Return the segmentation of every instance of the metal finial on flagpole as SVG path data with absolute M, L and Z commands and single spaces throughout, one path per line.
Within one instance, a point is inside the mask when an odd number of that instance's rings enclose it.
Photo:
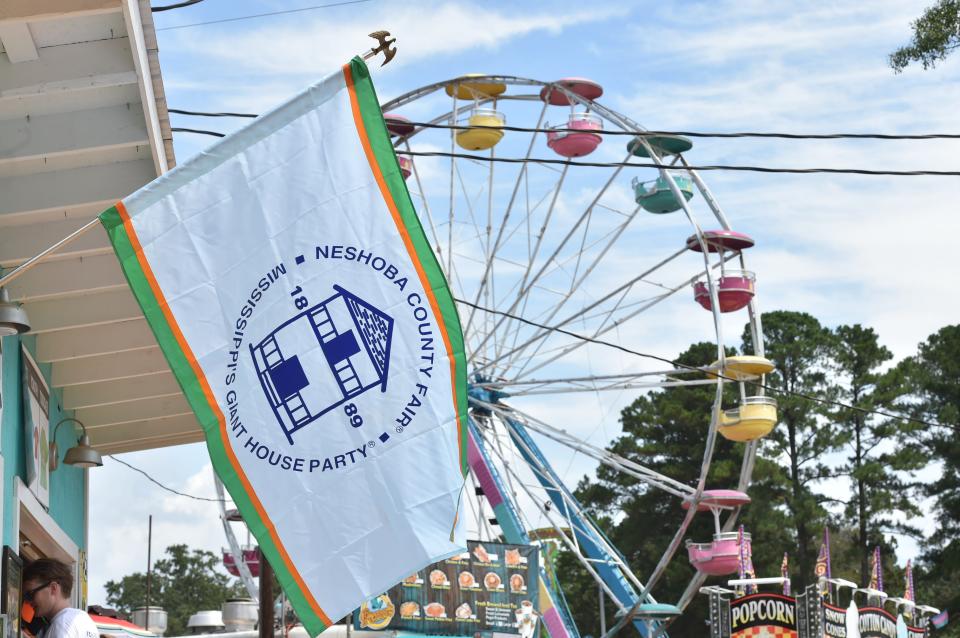
M 382 52 L 385 58 L 381 66 L 384 66 L 391 61 L 396 54 L 397 50 L 393 45 L 396 41 L 396 38 L 391 38 L 389 31 L 382 30 L 370 33 L 369 37 L 376 39 L 378 43 L 377 47 L 372 48 L 362 55 L 362 59 L 367 60 Z

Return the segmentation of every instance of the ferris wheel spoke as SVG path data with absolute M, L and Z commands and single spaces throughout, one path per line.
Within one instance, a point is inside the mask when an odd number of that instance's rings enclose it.
M 694 380 L 650 381 L 644 382 L 633 380 L 611 381 L 603 384 L 573 383 L 562 385 L 545 385 L 515 392 L 509 396 L 527 396 L 565 394 L 583 392 L 601 392 L 637 389 L 667 388 L 706 385 L 712 385 L 716 383 L 716 379 L 700 379 Z
M 616 230 L 608 235 L 609 239 L 590 264 L 578 280 L 575 276 L 580 264 L 580 255 L 583 251 L 583 246 L 578 256 L 573 278 L 567 294 L 560 299 L 550 312 L 541 322 L 549 324 L 553 319 L 572 297 L 575 291 L 579 289 L 593 272 L 630 224 L 641 209 L 639 205 Z M 515 347 L 516 339 L 511 347 Z
M 456 145 L 455 134 L 455 129 L 450 128 L 450 147 L 451 151 L 450 166 L 450 183 L 449 196 L 448 219 L 448 252 L 447 273 L 452 272 L 453 266 L 452 258 L 453 248 L 453 235 L 455 203 L 455 190 L 454 181 L 456 170 L 456 157 L 454 157 Z M 455 126 L 458 112 L 456 91 L 452 94 L 453 103 L 450 115 L 450 125 Z
M 663 260 L 635 277 L 607 293 L 594 302 L 566 317 L 554 326 L 539 329 L 523 343 L 501 356 L 503 358 L 518 357 L 530 346 L 553 334 L 553 327 L 563 327 L 601 305 L 620 295 L 626 294 L 637 283 L 686 252 L 686 248 L 682 248 Z M 632 314 L 628 318 L 633 316 L 650 306 L 646 303 L 641 309 Z M 665 294 L 672 294 L 677 289 L 669 289 Z M 654 303 L 666 297 L 662 296 L 649 303 Z M 481 373 L 485 368 L 480 368 Z
M 685 252 L 685 247 L 637 276 L 561 321 L 556 327 L 561 327 L 582 318 L 590 311 L 595 309 L 618 295 L 622 296 L 613 309 L 620 306 L 628 293 L 636 283 L 645 281 L 645 278 Z M 537 347 L 537 352 L 542 346 L 542 340 L 551 335 L 553 331 L 552 328 L 542 328 L 520 346 L 515 346 L 506 356 L 520 357 L 527 347 L 541 340 L 541 346 Z M 674 290 L 668 287 L 664 287 L 667 293 L 673 294 Z M 604 314 L 608 319 L 613 310 L 609 310 Z M 663 295 L 651 299 L 651 301 L 659 301 Z M 532 361 L 534 357 L 529 355 L 526 360 Z
M 420 174 L 418 169 L 416 163 L 411 163 L 411 170 L 416 183 L 422 205 L 423 211 L 426 215 L 428 223 L 440 263 L 442 264 L 444 256 L 448 251 L 452 253 L 452 245 L 448 245 L 445 251 L 439 235 L 435 219 L 429 205 L 429 199 L 425 194 Z M 457 268 L 455 263 L 450 259 L 450 266 L 446 274 L 449 281 L 455 282 L 458 291 L 461 296 L 465 295 L 465 290 Z M 404 139 L 404 145 L 407 150 L 411 149 L 408 141 Z
M 721 263 L 733 258 L 733 254 L 725 257 L 719 262 L 689 278 L 678 285 L 668 289 L 660 296 L 641 306 L 632 312 L 613 321 L 606 321 L 588 337 L 591 339 L 595 339 L 651 308 L 683 289 L 693 284 L 696 280 L 705 275 L 708 270 L 719 268 Z M 527 374 L 531 373 L 576 350 L 589 342 L 585 340 L 581 340 L 564 349 L 563 353 L 526 370 Z M 561 322 L 559 326 L 567 325 L 583 312 L 578 310 L 578 313 Z M 519 372 L 516 378 L 520 378 Z M 683 248 L 681 252 L 687 249 Z
M 595 339 L 660 303 L 685 287 L 693 283 L 695 276 L 677 286 L 660 296 L 641 306 L 629 314 L 615 320 L 610 319 L 614 316 L 612 311 L 601 324 L 601 326 L 588 335 L 588 339 Z M 530 374 L 566 356 L 587 344 L 588 340 L 579 340 L 566 347 L 559 353 L 530 367 L 526 365 L 517 373 L 516 378 L 522 378 L 524 373 Z M 565 326 L 569 321 L 560 324 Z
M 522 291 L 527 282 L 534 264 L 540 252 L 544 236 L 552 218 L 560 192 L 567 174 L 568 165 L 564 167 L 556 186 L 544 220 L 538 233 L 534 247 L 519 284 L 519 290 Z M 505 336 L 515 332 L 515 321 L 511 318 L 503 316 L 504 322 L 499 316 L 495 326 L 497 333 L 501 332 L 500 326 L 503 326 L 502 331 Z M 520 294 L 514 299 L 522 299 L 521 313 L 525 311 L 528 302 L 530 298 L 530 294 Z M 501 341 L 501 346 L 495 349 L 495 358 L 499 360 L 506 343 L 506 338 Z M 519 334 L 518 329 L 514 335 L 514 345 Z M 512 308 L 516 308 L 516 301 L 513 302 Z M 531 285 L 528 293 L 534 289 Z
M 521 168 L 515 181 L 511 195 L 499 224 L 496 239 L 478 289 L 473 303 L 477 305 L 487 284 L 487 279 L 490 275 L 490 269 L 493 259 L 499 251 L 503 235 L 523 180 L 523 175 L 527 171 L 528 163 L 532 154 L 535 142 L 538 134 L 534 132 L 531 137 Z M 541 128 L 548 104 L 545 102 L 539 115 L 535 129 Z M 468 327 L 472 322 L 475 312 L 475 308 L 471 308 L 467 322 Z
M 434 247 L 442 261 L 445 254 L 442 243 L 440 240 L 435 221 L 429 205 L 429 199 L 425 194 L 420 174 L 416 163 L 411 162 L 411 170 L 417 187 L 417 191 L 422 205 L 422 209 L 426 216 L 433 241 Z M 404 147 L 407 151 L 411 150 L 410 143 L 404 139 Z
M 549 425 L 543 421 L 512 407 L 508 408 L 471 399 L 471 403 L 492 411 L 500 418 L 513 418 L 523 422 L 525 427 L 569 448 L 581 453 L 631 477 L 682 499 L 688 498 L 693 492 L 693 488 L 631 460 L 587 442 L 563 430 Z
M 571 238 L 575 236 L 580 227 L 592 212 L 593 208 L 613 183 L 622 170 L 623 166 L 618 166 L 604 185 L 567 233 L 559 244 L 533 277 L 522 288 L 505 314 L 511 314 L 521 305 L 524 298 L 533 288 L 544 272 L 564 248 Z M 495 325 L 495 331 L 505 321 L 506 317 L 502 315 Z M 540 232 L 546 233 L 546 225 Z

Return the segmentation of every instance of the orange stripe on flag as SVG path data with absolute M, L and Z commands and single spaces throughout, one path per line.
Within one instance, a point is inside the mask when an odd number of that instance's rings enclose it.
M 304 594 L 305 598 L 320 620 L 329 627 L 332 623 L 316 601 L 297 570 L 281 542 L 274 526 L 241 467 L 229 442 L 225 419 L 214 397 L 208 382 L 174 317 L 146 258 L 127 210 L 121 201 L 116 206 L 141 268 L 164 316 L 178 344 L 197 378 L 204 396 L 208 404 L 218 421 L 221 438 L 227 456 L 234 470 L 237 474 L 250 500 L 267 529 L 285 565 Z

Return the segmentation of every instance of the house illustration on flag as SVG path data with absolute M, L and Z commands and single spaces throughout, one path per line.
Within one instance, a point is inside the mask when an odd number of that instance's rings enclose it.
M 260 384 L 278 422 L 289 442 L 293 444 L 293 434 L 323 415 L 372 388 L 380 387 L 381 392 L 386 392 L 393 324 L 390 316 L 340 286 L 334 285 L 335 295 L 307 309 L 277 327 L 258 344 L 249 346 Z

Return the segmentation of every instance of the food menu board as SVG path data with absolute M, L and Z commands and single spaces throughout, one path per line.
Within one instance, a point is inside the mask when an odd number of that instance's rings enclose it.
M 468 551 L 427 567 L 409 576 L 385 593 L 364 603 L 354 616 L 356 629 L 399 630 L 428 634 L 472 635 L 480 631 L 495 631 L 503 633 L 520 633 L 520 627 L 536 621 L 539 569 L 539 548 L 535 546 L 468 541 Z

